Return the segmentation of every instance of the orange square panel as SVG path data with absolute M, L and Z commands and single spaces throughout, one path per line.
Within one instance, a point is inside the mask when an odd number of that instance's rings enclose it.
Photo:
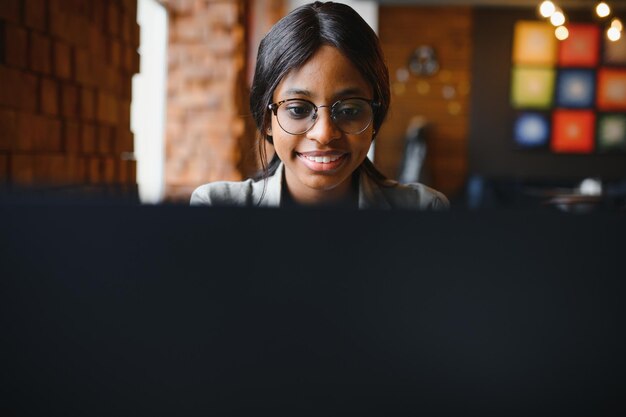
M 626 69 L 615 69 L 603 68 L 598 71 L 597 102 L 598 109 L 612 111 L 626 111 Z
M 596 67 L 599 61 L 600 33 L 599 27 L 593 24 L 568 24 L 569 37 L 560 43 L 558 62 L 560 66 L 573 67 Z
M 559 153 L 590 153 L 594 150 L 595 136 L 595 115 L 593 111 L 587 110 L 556 110 L 553 114 L 553 127 L 551 147 L 552 151 Z
M 515 65 L 536 65 L 552 67 L 556 64 L 558 42 L 554 35 L 554 27 L 549 23 L 538 21 L 519 21 L 515 24 L 514 31 L 514 36 L 512 52 L 512 60 Z

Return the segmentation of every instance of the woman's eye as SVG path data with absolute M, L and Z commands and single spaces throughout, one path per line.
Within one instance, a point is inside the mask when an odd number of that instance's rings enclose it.
M 351 118 L 358 117 L 360 114 L 362 110 L 360 107 L 354 106 L 345 106 L 347 107 L 342 107 L 338 109 L 337 114 L 338 117 L 347 118 Z
M 289 104 L 285 109 L 288 115 L 293 118 L 305 118 L 309 116 L 312 110 L 311 106 L 303 104 Z

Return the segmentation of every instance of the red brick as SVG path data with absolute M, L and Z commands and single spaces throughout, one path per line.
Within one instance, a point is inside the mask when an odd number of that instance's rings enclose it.
M 136 160 L 127 160 L 127 173 L 128 171 L 127 180 L 127 184 L 136 184 L 136 178 L 137 164 Z
M 17 130 L 19 133 L 15 138 L 12 145 L 14 151 L 31 151 L 34 149 L 33 142 L 33 136 L 36 136 L 37 127 L 34 121 L 35 115 L 28 113 L 17 113 Z
M 91 56 L 88 51 L 82 48 L 76 48 L 74 51 L 75 63 L 76 79 L 80 84 L 85 85 L 93 85 L 95 80 Z
M 120 158 L 116 160 L 117 169 L 116 167 L 117 177 L 117 182 L 121 184 L 124 184 L 128 182 L 128 168 L 127 161 Z
M 97 152 L 102 155 L 112 154 L 113 149 L 113 135 L 114 129 L 108 126 L 100 126 L 98 129 L 97 148 Z
M 137 6 L 138 0 L 122 0 L 122 4 L 123 8 L 124 11 L 127 16 L 135 17 L 137 14 Z
M 9 179 L 9 155 L 5 154 L 0 154 L 0 184 L 6 183 Z
M 59 101 L 58 84 L 54 79 L 43 78 L 41 81 L 41 102 L 41 110 L 44 114 L 53 115 L 58 115 L 59 111 Z
M 130 46 L 126 45 L 122 45 L 122 59 L 121 66 L 125 73 L 131 73 L 134 64 L 133 61 L 134 57 L 133 56 L 133 50 Z
M 135 49 L 139 48 L 140 44 L 140 27 L 139 25 L 136 21 L 132 21 L 131 26 L 131 44 Z
M 66 41 L 70 41 L 67 30 L 69 26 L 70 18 L 68 14 L 64 11 L 62 6 L 65 2 L 62 0 L 50 1 L 49 15 L 49 19 L 50 33 L 58 38 Z
M 136 74 L 140 72 L 140 55 L 137 50 L 133 50 L 132 55 L 132 66 L 130 69 L 132 74 Z
M 87 19 L 81 16 L 73 15 L 69 22 L 69 26 L 67 30 L 67 35 L 72 44 L 78 47 L 89 47 L 89 39 L 87 35 L 89 31 L 91 24 Z
M 66 155 L 67 174 L 69 183 L 77 184 L 81 184 L 86 183 L 85 174 L 85 169 L 84 162 L 83 158 L 77 156 L 71 155 Z
M 95 26 L 91 26 L 88 31 L 88 38 L 89 52 L 93 59 L 97 61 L 101 61 L 107 59 L 107 39 L 99 28 Z
M 76 154 L 80 151 L 81 141 L 81 129 L 80 124 L 76 122 L 69 121 L 64 123 L 64 149 L 65 153 L 70 154 Z
M 126 128 L 118 128 L 117 131 L 115 145 L 114 149 L 117 154 L 120 155 L 124 153 L 132 153 L 134 150 L 134 136 L 130 129 Z
M 26 26 L 42 31 L 46 31 L 47 27 L 47 5 L 45 0 L 24 0 L 24 21 Z
M 61 114 L 68 118 L 77 118 L 78 112 L 78 87 L 72 84 L 64 83 L 61 88 Z
M 108 65 L 104 65 L 100 67 L 102 72 L 98 79 L 101 81 L 100 86 L 104 86 L 108 91 L 112 91 L 119 92 L 120 86 L 122 75 L 120 71 L 112 66 Z
M 90 124 L 83 124 L 81 131 L 81 150 L 83 154 L 94 154 L 96 150 L 96 145 L 97 141 L 96 136 L 96 127 Z
M 57 12 L 61 12 L 65 13 L 68 12 L 69 8 L 75 6 L 72 4 L 73 0 L 67 1 L 69 0 L 48 0 L 49 6 L 49 11 L 50 13 Z
M 122 40 L 126 43 L 130 43 L 130 42 L 132 38 L 132 20 L 131 16 L 125 13 L 123 13 L 121 19 L 121 31 L 120 35 Z
M 35 174 L 34 179 L 35 183 L 42 185 L 59 185 L 67 183 L 67 168 L 65 155 L 59 154 L 41 154 L 34 157 L 34 165 Z
M 34 183 L 34 156 L 27 154 L 12 154 L 10 168 L 10 177 L 12 182 L 19 185 L 26 185 Z
M 87 158 L 87 170 L 88 170 L 87 174 L 89 183 L 96 184 L 101 183 L 103 175 L 102 176 L 101 162 L 100 158 L 95 157 Z
M 46 118 L 46 122 L 47 126 L 45 134 L 42 137 L 41 150 L 62 151 L 63 146 L 62 141 L 62 125 L 60 120 L 51 118 Z
M 20 21 L 20 0 L 0 0 L 0 19 L 7 20 L 12 22 L 16 22 L 16 23 Z
M 90 121 L 94 120 L 95 114 L 95 95 L 94 91 L 90 88 L 85 87 L 81 89 L 80 114 L 82 119 Z
M 109 2 L 108 6 L 106 24 L 107 33 L 117 37 L 120 33 L 120 10 L 118 6 L 115 2 Z
M 0 104 L 15 109 L 35 112 L 37 108 L 38 96 L 38 81 L 37 77 L 22 71 L 8 68 L 0 65 L 0 79 L 2 88 L 0 88 Z
M 93 0 L 75 0 L 73 5 L 76 12 L 78 14 L 82 17 L 90 19 L 92 18 Z
M 122 77 L 122 81 L 119 88 L 120 92 L 120 97 L 124 99 L 128 99 L 128 100 L 132 99 L 132 77 L 128 76 L 124 77 Z
M 0 29 L 3 32 L 0 38 L 3 43 L 0 47 L 3 52 L 2 61 L 9 66 L 19 68 L 26 68 L 28 59 L 27 55 L 28 47 L 28 32 L 24 29 L 18 26 L 9 23 L 3 24 L 0 21 Z
M 97 92 L 97 99 L 96 116 L 97 120 L 104 123 L 117 124 L 118 122 L 118 103 L 116 97 L 109 93 L 108 93 L 101 90 Z
M 131 102 L 129 99 L 128 101 L 124 100 L 120 100 L 118 105 L 119 111 L 118 126 L 122 128 L 130 128 L 131 118 Z
M 14 144 L 14 150 L 19 151 L 60 151 L 62 147 L 61 138 L 61 124 L 59 120 L 40 115 L 25 113 L 18 113 L 17 117 L 18 129 L 19 133 Z
M 15 112 L 11 110 L 7 110 L 0 108 L 0 150 L 9 150 L 12 148 L 12 144 L 16 139 L 18 133 L 17 126 L 17 116 Z
M 120 42 L 111 38 L 108 43 L 109 45 L 108 62 L 115 68 L 121 68 L 121 54 L 122 46 Z
M 136 161 L 131 159 L 122 159 L 124 158 L 116 160 L 117 170 L 117 181 L 121 184 L 136 184 Z
M 104 158 L 103 163 L 103 181 L 107 184 L 114 184 L 116 181 L 116 166 L 114 158 L 108 157 L 110 158 Z
M 59 41 L 55 41 L 53 46 L 53 50 L 54 72 L 57 77 L 64 79 L 70 79 L 73 74 L 72 48 L 67 44 L 63 42 Z
M 50 74 L 52 65 L 51 50 L 51 39 L 33 32 L 29 32 L 30 38 L 30 47 L 29 60 L 30 58 L 29 67 L 34 71 L 46 74 Z
M 95 28 L 101 31 L 105 31 L 106 11 L 106 2 L 102 1 L 96 1 L 92 3 L 92 12 L 93 22 Z

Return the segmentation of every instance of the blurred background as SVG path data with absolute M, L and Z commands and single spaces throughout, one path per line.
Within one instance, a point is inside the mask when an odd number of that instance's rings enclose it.
M 24 195 L 123 198 L 144 203 L 187 203 L 193 188 L 210 181 L 244 179 L 258 170 L 255 127 L 247 105 L 258 43 L 276 21 L 306 0 L 0 0 L 0 183 L 4 200 Z M 621 35 L 621 22 L 626 13 L 625 2 L 508 0 L 342 0 L 356 9 L 379 35 L 390 71 L 393 98 L 389 116 L 369 155 L 385 175 L 403 182 L 420 181 L 445 193 L 457 208 L 554 207 L 568 210 L 586 210 L 600 207 L 623 210 L 626 191 L 626 40 Z M 589 62 L 566 60 L 564 45 L 585 57 L 595 54 Z M 541 79 L 519 74 L 530 69 L 552 74 Z M 575 77 L 582 70 L 591 81 L 589 86 Z M 559 120 L 561 110 L 571 116 L 567 123 Z M 578 70 L 572 82 L 564 70 Z M 593 96 L 586 104 L 579 101 L 587 92 Z

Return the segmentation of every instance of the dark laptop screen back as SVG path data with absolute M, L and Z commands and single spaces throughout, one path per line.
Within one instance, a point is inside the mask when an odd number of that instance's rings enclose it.
M 514 212 L 442 213 L 219 209 L 179 207 L 72 206 L 0 206 L 0 288 L 2 371 L 0 410 L 1 415 L 163 415 L 196 416 L 356 415 L 360 416 L 469 415 L 625 415 L 624 374 L 624 244 L 626 219 L 609 213 L 575 217 L 551 212 Z

